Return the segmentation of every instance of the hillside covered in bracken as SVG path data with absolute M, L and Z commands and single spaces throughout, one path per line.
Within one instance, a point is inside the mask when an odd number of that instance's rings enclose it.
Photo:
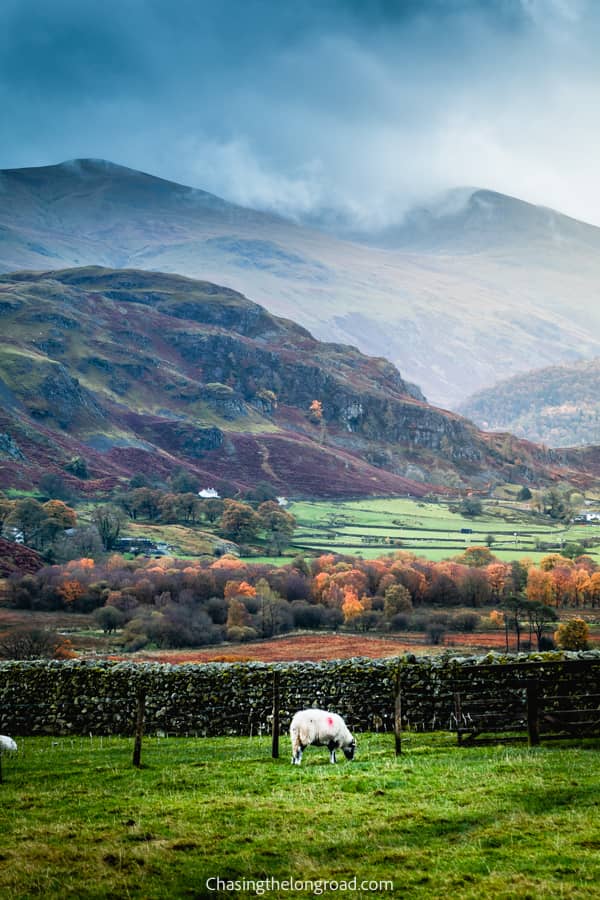
M 523 438 L 552 447 L 569 447 L 600 444 L 600 358 L 589 361 L 553 366 L 524 373 L 501 382 L 472 396 L 461 405 L 460 411 L 481 427 L 491 431 L 504 430 Z
M 405 381 L 395 367 L 383 358 L 367 357 L 351 346 L 318 342 L 304 328 L 273 315 L 239 293 L 214 284 L 167 274 L 93 267 L 50 272 L 5 274 L 0 281 L 0 310 L 4 327 L 0 345 L 0 487 L 31 487 L 46 473 L 56 473 L 88 495 L 108 490 L 139 472 L 160 481 L 182 466 L 203 484 L 231 493 L 267 479 L 282 494 L 321 496 L 408 493 L 418 496 L 430 490 L 485 485 L 494 480 L 552 480 L 566 473 L 548 454 L 525 442 L 513 441 L 507 451 L 504 439 L 481 434 L 468 420 L 427 404 L 418 389 Z

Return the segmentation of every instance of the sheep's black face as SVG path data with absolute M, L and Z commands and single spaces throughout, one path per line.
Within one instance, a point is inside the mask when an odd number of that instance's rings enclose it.
M 343 748 L 343 752 L 347 760 L 353 760 L 354 758 L 356 746 L 356 742 L 352 740 L 352 742 L 347 748 Z

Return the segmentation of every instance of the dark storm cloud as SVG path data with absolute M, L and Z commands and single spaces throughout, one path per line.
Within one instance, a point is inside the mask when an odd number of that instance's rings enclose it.
M 600 131 L 596 101 L 598 8 L 585 0 L 318 0 L 296 3 L 267 0 L 170 0 L 77 0 L 5 0 L 0 8 L 0 163 L 1 167 L 44 164 L 82 156 L 102 157 L 211 190 L 234 200 L 302 216 L 327 207 L 368 225 L 398 218 L 406 207 L 421 196 L 461 184 L 485 185 L 600 221 L 600 201 L 594 149 Z

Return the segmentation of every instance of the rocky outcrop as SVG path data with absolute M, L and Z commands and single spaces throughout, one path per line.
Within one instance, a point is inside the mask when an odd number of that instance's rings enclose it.
M 0 433 L 0 457 L 3 456 L 15 460 L 25 460 L 25 457 L 20 448 L 10 434 L 6 433 Z
M 53 367 L 40 384 L 40 395 L 44 403 L 44 407 L 38 407 L 38 415 L 43 416 L 42 411 L 45 407 L 46 414 L 56 420 L 61 428 L 66 429 L 74 425 L 105 418 L 103 410 L 92 393 L 80 385 L 79 380 L 70 375 L 64 365 L 58 365 Z

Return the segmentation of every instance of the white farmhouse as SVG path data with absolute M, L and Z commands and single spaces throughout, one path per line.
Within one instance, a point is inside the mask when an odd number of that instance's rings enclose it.
M 213 488 L 204 488 L 198 492 L 198 496 L 204 499 L 219 498 L 219 494 L 217 490 Z

